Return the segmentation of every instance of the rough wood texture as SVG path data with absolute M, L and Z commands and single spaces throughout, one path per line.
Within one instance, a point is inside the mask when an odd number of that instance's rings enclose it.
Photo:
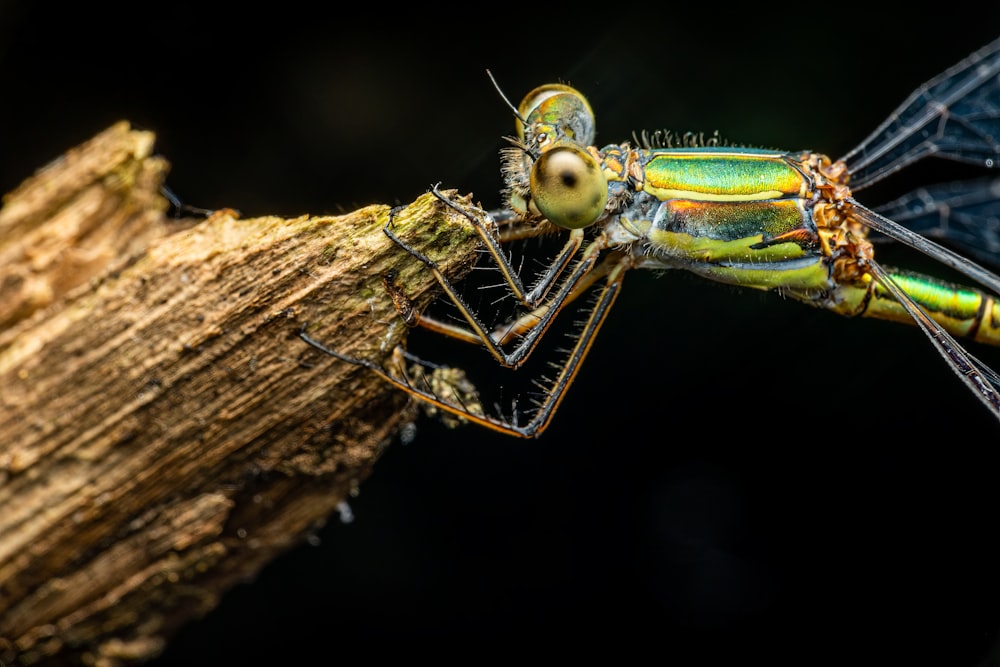
M 132 130 L 122 121 L 81 146 L 69 151 L 22 184 L 17 190 L 4 196 L 0 214 L 0 330 L 61 298 L 69 290 L 88 281 L 103 272 L 111 263 L 140 251 L 152 240 L 180 227 L 181 222 L 165 220 L 163 213 L 167 204 L 158 192 L 168 167 L 166 161 L 152 155 L 154 137 L 152 133 Z
M 0 500 L 0 660 L 8 664 L 136 664 L 156 655 L 179 625 L 210 610 L 229 586 L 246 579 L 329 517 L 367 475 L 382 449 L 414 414 L 407 397 L 367 371 L 316 352 L 296 337 L 304 323 L 312 336 L 347 354 L 384 362 L 407 333 L 383 284 L 389 271 L 416 308 L 423 308 L 437 292 L 431 273 L 382 234 L 391 209 L 374 205 L 340 217 L 238 219 L 225 210 L 197 224 L 170 221 L 159 190 L 167 162 L 151 155 L 152 136 L 120 124 L 46 168 L 5 199 L 0 215 Z M 427 194 L 397 214 L 393 229 L 457 278 L 472 266 L 479 237 L 466 219 Z

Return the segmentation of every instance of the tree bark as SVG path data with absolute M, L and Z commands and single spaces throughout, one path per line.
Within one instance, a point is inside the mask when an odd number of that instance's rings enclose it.
M 232 211 L 220 211 L 201 221 L 169 219 L 160 189 L 169 165 L 152 153 L 153 137 L 121 123 L 45 168 L 5 198 L 0 214 L 0 659 L 6 664 L 137 664 L 157 655 L 177 628 L 213 608 L 226 588 L 254 577 L 263 565 L 299 542 L 331 516 L 370 472 L 381 451 L 416 414 L 410 400 L 368 370 L 317 352 L 296 337 L 305 324 L 311 336 L 342 353 L 384 364 L 407 334 L 396 306 L 423 308 L 437 295 L 437 285 L 429 270 L 383 235 L 391 208 L 376 204 L 340 217 L 238 219 Z M 472 266 L 480 239 L 469 221 L 428 193 L 397 213 L 393 229 L 457 280 Z M 483 212 L 463 197 L 462 204 L 482 220 Z

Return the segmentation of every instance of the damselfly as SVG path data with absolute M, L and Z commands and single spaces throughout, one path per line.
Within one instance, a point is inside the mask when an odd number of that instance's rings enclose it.
M 345 357 L 303 334 L 303 339 L 324 352 L 371 369 L 392 384 L 433 405 L 491 429 L 524 437 L 538 436 L 550 422 L 618 294 L 628 269 L 683 269 L 722 283 L 770 291 L 843 315 L 881 318 L 918 325 L 965 386 L 1000 419 L 1000 376 L 965 350 L 954 337 L 1000 346 L 1000 276 L 927 238 L 934 234 L 978 248 L 983 257 L 996 250 L 989 245 L 1000 211 L 1000 179 L 938 185 L 901 199 L 879 213 L 857 202 L 854 194 L 922 158 L 933 155 L 990 169 L 1000 166 L 1000 38 L 915 90 L 866 140 L 838 161 L 810 151 L 789 152 L 725 145 L 717 139 L 656 134 L 631 143 L 594 147 L 594 114 L 584 95 L 565 84 L 548 84 L 531 91 L 516 110 L 518 136 L 504 153 L 508 208 L 493 213 L 500 233 L 471 218 L 510 291 L 525 311 L 497 329 L 486 326 L 428 258 L 409 247 L 386 226 L 386 234 L 434 272 L 447 296 L 461 310 L 467 329 L 420 316 L 417 323 L 460 340 L 483 344 L 504 367 L 517 368 L 524 363 L 563 308 L 594 287 L 598 295 L 570 352 L 523 424 L 516 411 L 509 417 L 485 415 L 411 381 L 401 367 L 389 372 L 373 362 Z M 925 275 L 882 267 L 876 260 L 870 230 L 911 247 L 973 280 L 988 291 L 960 286 Z M 548 233 L 569 233 L 563 247 L 529 290 L 499 244 Z

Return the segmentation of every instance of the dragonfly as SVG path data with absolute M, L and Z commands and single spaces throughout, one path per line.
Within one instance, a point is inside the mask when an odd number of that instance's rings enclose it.
M 472 393 L 467 402 L 413 381 L 400 362 L 391 371 L 372 361 L 345 356 L 302 333 L 303 340 L 322 352 L 367 368 L 423 402 L 473 423 L 514 436 L 530 438 L 542 435 L 574 380 L 631 269 L 684 270 L 716 282 L 771 292 L 848 317 L 874 317 L 918 326 L 967 390 L 1000 420 L 1000 376 L 965 349 L 958 339 L 1000 346 L 1000 277 L 976 261 L 995 261 L 1000 244 L 1000 177 L 929 186 L 876 209 L 858 202 L 854 194 L 926 157 L 941 158 L 993 170 L 1000 166 L 1000 39 L 996 39 L 916 89 L 890 116 L 855 148 L 836 161 L 813 151 L 785 151 L 728 145 L 716 137 L 644 133 L 632 141 L 595 147 L 595 115 L 584 94 L 567 84 L 547 84 L 530 91 L 516 108 L 499 92 L 514 114 L 518 134 L 502 152 L 506 207 L 492 212 L 487 223 L 469 214 L 492 264 L 521 311 L 498 326 L 488 325 L 430 260 L 395 235 L 389 222 L 384 233 L 435 274 L 447 299 L 456 306 L 464 321 L 458 324 L 407 313 L 417 325 L 461 341 L 482 345 L 503 368 L 520 369 L 562 311 L 584 294 L 596 292 L 570 350 L 524 415 L 515 405 L 509 415 L 485 413 Z M 884 266 L 874 258 L 879 237 L 906 245 L 965 277 L 976 286 L 963 286 L 929 275 Z M 512 241 L 546 235 L 565 237 L 563 245 L 529 286 L 503 248 Z M 963 248 L 963 255 L 934 239 Z

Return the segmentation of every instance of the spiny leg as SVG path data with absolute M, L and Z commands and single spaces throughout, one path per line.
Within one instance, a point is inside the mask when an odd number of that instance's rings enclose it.
M 564 273 L 569 262 L 579 250 L 583 241 L 583 232 L 572 232 L 560 252 L 548 266 L 530 291 L 526 291 L 518 273 L 500 246 L 506 237 L 502 231 L 499 242 L 494 231 L 486 227 L 481 220 L 443 195 L 435 184 L 431 191 L 440 201 L 467 218 L 476 230 L 493 260 L 494 265 L 500 272 L 513 297 L 525 308 L 533 309 L 547 296 L 558 277 Z M 422 314 L 413 323 L 431 331 L 471 344 L 489 343 L 473 324 L 473 330 L 441 321 Z M 392 210 L 384 232 L 396 243 L 426 264 L 425 258 L 402 242 L 391 230 L 395 210 Z M 523 233 L 516 234 L 514 238 L 536 237 L 557 228 L 551 226 L 547 229 L 543 226 L 522 225 L 518 227 Z M 489 213 L 491 220 L 497 215 L 502 215 L 504 220 L 510 222 L 519 219 L 512 211 L 501 210 Z M 511 336 L 508 332 L 494 332 L 494 343 L 501 335 L 507 342 Z M 460 310 L 469 308 L 459 304 Z M 507 226 L 508 230 L 513 227 L 512 223 Z
M 547 303 L 541 305 L 529 312 L 525 313 L 513 321 L 498 327 L 493 331 L 492 338 L 500 345 L 506 344 L 516 336 L 522 336 L 536 326 L 541 319 L 546 315 L 552 304 Z M 613 255 L 605 258 L 579 281 L 576 286 L 567 296 L 563 303 L 559 305 L 560 309 L 573 302 L 581 295 L 591 288 L 596 281 L 608 275 L 619 260 L 620 255 Z
M 549 301 L 518 319 L 517 332 L 529 331 L 514 352 L 506 354 L 461 298 L 452 284 L 447 280 L 433 261 L 398 238 L 387 223 L 384 230 L 387 236 L 430 269 L 433 275 L 473 328 L 472 333 L 454 326 L 464 340 L 483 342 L 498 361 L 505 366 L 515 368 L 522 364 L 562 308 L 592 286 L 597 279 L 607 276 L 606 284 L 601 290 L 586 322 L 558 375 L 544 393 L 528 423 L 520 426 L 516 408 L 510 419 L 485 415 L 476 397 L 459 387 L 455 392 L 429 383 L 424 373 L 418 373 L 416 383 L 399 360 L 401 348 L 394 354 L 396 371 L 390 371 L 369 360 L 354 358 L 335 351 L 308 336 L 304 327 L 300 334 L 300 339 L 318 350 L 343 361 L 364 367 L 394 386 L 445 412 L 500 432 L 523 437 L 535 437 L 545 429 L 589 350 L 593 337 L 602 324 L 618 292 L 622 274 L 631 265 L 627 257 L 615 254 L 601 260 L 601 253 L 607 246 L 603 235 L 585 249 L 580 259 Z M 488 238 L 489 232 L 479 221 L 446 200 L 441 200 L 460 211 Z M 582 233 L 580 239 L 567 244 L 573 252 L 564 252 L 566 264 L 579 247 L 582 239 Z M 407 322 L 415 324 L 414 313 L 406 309 Z M 390 278 L 386 280 L 387 289 L 396 283 Z M 422 362 L 424 366 L 436 369 L 440 367 Z M 494 257 L 504 257 L 498 250 Z
M 411 395 L 455 416 L 502 433 L 527 438 L 537 437 L 546 429 L 589 351 L 593 341 L 618 295 L 624 274 L 630 266 L 630 259 L 626 256 L 616 258 L 616 263 L 607 270 L 607 278 L 587 319 L 565 361 L 561 364 L 559 374 L 547 389 L 531 419 L 524 425 L 519 424 L 516 412 L 508 419 L 487 415 L 467 404 L 452 402 L 443 398 L 429 386 L 417 386 L 411 380 L 402 364 L 397 364 L 399 375 L 394 375 L 372 361 L 347 356 L 325 346 L 307 335 L 304 326 L 299 335 L 300 339 L 316 349 L 342 361 L 363 367 L 373 372 L 387 382 Z
M 518 274 L 503 251 L 497 239 L 477 218 L 442 194 L 437 183 L 430 192 L 446 205 L 466 217 L 475 228 L 484 242 L 488 251 L 516 299 L 523 305 L 529 308 L 535 307 L 549 292 L 559 275 L 561 275 L 572 258 L 576 254 L 583 242 L 583 230 L 576 230 L 570 234 L 563 248 L 530 291 L 526 291 Z M 529 232 L 529 235 L 536 235 L 540 232 Z
M 392 231 L 391 218 L 384 229 L 386 235 L 429 269 L 448 297 L 456 306 L 470 327 L 471 331 L 429 319 L 418 319 L 416 323 L 433 330 L 467 342 L 481 342 L 498 362 L 506 367 L 515 368 L 524 363 L 554 319 L 564 306 L 569 303 L 577 287 L 597 264 L 601 251 L 607 247 L 603 237 L 599 237 L 584 250 L 578 262 L 548 302 L 537 310 L 543 313 L 532 326 L 526 325 L 527 319 L 519 325 L 518 332 L 528 330 L 517 346 L 509 353 L 503 350 L 495 335 L 490 333 L 482 322 L 465 302 L 454 285 L 445 277 L 433 260 L 407 244 Z M 465 215 L 481 234 L 496 251 L 493 255 L 504 266 L 511 276 L 516 275 L 489 232 L 470 214 L 449 201 L 437 192 L 435 187 L 434 193 L 445 203 Z M 557 261 L 566 264 L 582 243 L 583 231 L 575 229 Z M 548 270 L 555 276 L 563 272 L 561 266 L 558 271 Z M 505 331 L 501 336 L 506 339 L 511 336 Z M 521 285 L 518 278 L 516 285 Z M 515 285 L 510 283 L 513 291 Z

